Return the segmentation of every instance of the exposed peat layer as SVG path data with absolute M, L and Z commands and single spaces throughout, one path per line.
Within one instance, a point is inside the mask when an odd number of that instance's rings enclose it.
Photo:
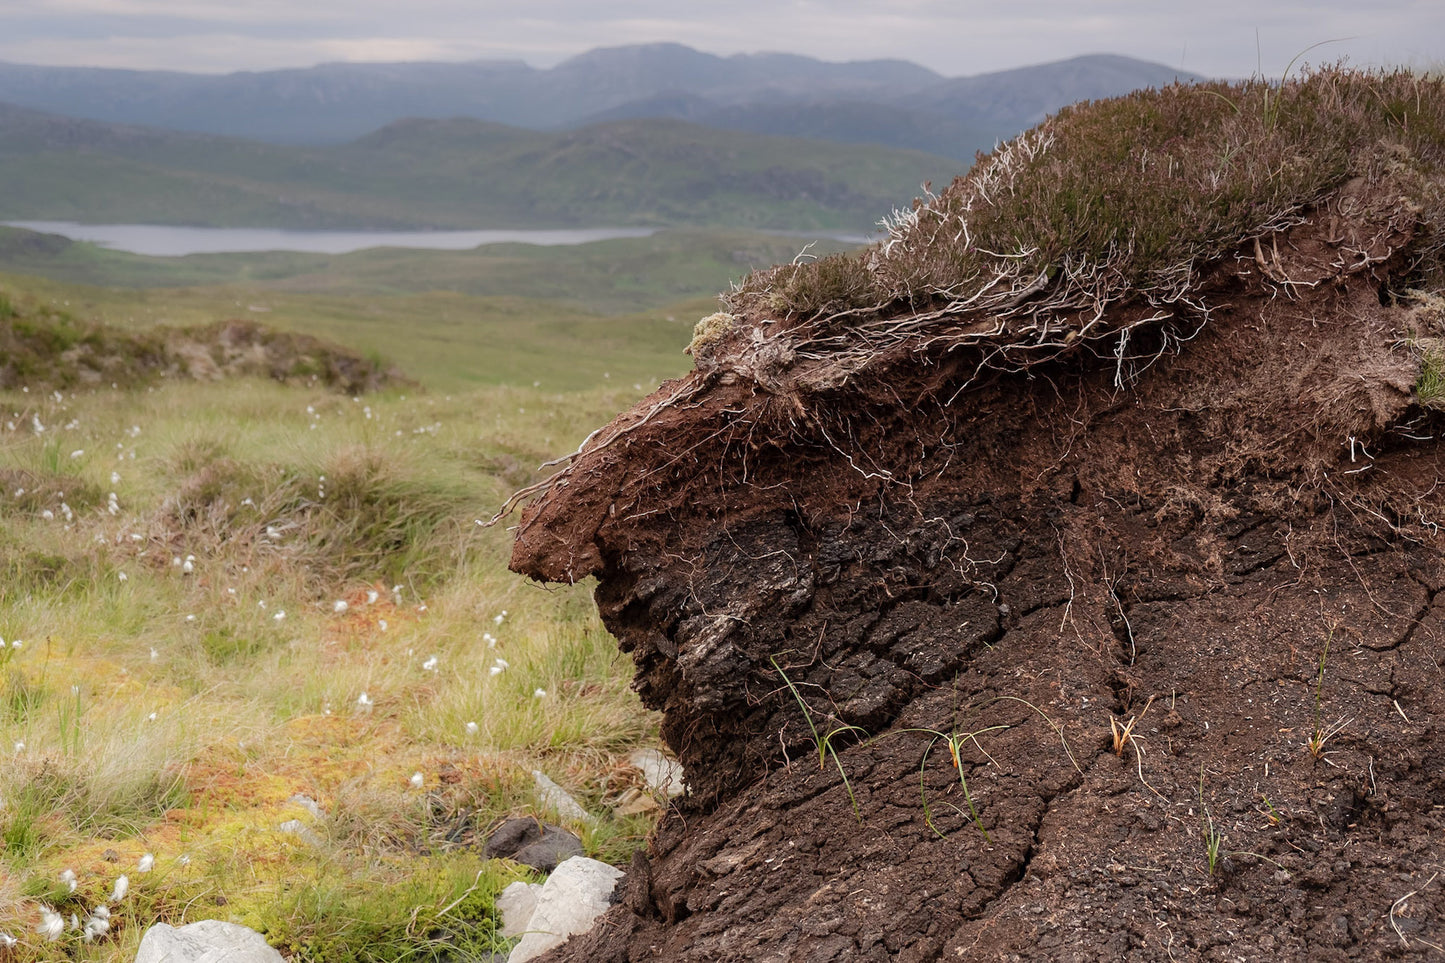
M 598 579 L 597 602 L 688 773 L 691 791 L 633 863 L 622 902 L 548 960 L 1273 959 L 1437 958 L 1445 944 L 1445 585 L 1441 362 L 1445 333 L 1445 86 L 1418 76 L 1323 70 L 1291 83 L 1177 87 L 1066 109 L 891 220 L 887 238 L 861 253 L 778 267 L 747 277 L 693 340 L 696 369 L 598 431 L 522 511 L 511 565 L 541 580 Z

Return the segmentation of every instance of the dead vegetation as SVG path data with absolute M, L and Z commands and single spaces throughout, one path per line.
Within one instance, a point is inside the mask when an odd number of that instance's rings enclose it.
M 1374 233 L 1339 241 L 1338 269 L 1353 273 L 1389 258 L 1392 243 L 1410 242 L 1413 256 L 1402 285 L 1437 289 L 1445 280 L 1440 254 L 1445 244 L 1445 82 L 1402 71 L 1382 74 L 1326 69 L 1281 86 L 1258 81 L 1181 86 L 1138 92 L 1116 100 L 1070 107 L 981 160 L 967 175 L 886 220 L 887 238 L 861 255 L 836 255 L 755 272 L 725 298 L 729 310 L 765 339 L 782 339 L 798 361 L 819 363 L 798 381 L 819 388 L 838 384 L 897 348 L 931 354 L 972 347 L 981 367 L 1018 370 L 1080 347 L 1131 361 L 1130 332 L 1145 326 L 1165 329 L 1164 345 L 1189 337 L 1210 315 L 1201 287 L 1211 266 L 1243 249 L 1286 295 L 1314 281 L 1284 275 L 1274 239 L 1348 184 L 1331 216 L 1361 223 Z

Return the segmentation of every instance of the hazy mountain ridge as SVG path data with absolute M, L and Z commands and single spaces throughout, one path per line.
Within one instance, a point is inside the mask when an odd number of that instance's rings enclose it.
M 863 233 L 883 211 L 909 203 L 923 181 L 944 182 L 964 168 L 946 157 L 869 145 L 824 144 L 819 141 L 722 131 L 670 119 L 624 120 L 565 131 L 541 132 L 463 118 L 401 120 L 344 145 L 287 146 L 227 137 L 79 120 L 0 104 L 0 219 L 315 228 L 430 228 L 715 225 L 786 230 L 809 229 Z
M 402 117 L 467 117 L 538 130 L 572 127 L 605 119 L 666 116 L 754 132 L 776 132 L 782 110 L 799 125 L 793 133 L 946 152 L 968 161 L 974 150 L 1032 124 L 1048 112 L 1076 100 L 1110 96 L 1191 76 L 1161 65 L 1110 55 L 1085 56 L 1058 63 L 951 79 L 906 61 L 885 60 L 832 63 L 792 54 L 740 54 L 722 58 L 677 44 L 650 44 L 592 50 L 545 70 L 514 61 L 452 63 L 328 64 L 312 68 L 214 75 L 0 64 L 0 101 L 87 119 L 245 137 L 279 143 L 336 143 L 352 140 Z M 900 111 L 901 124 L 878 124 L 877 106 Z M 931 126 L 942 129 L 931 141 L 917 132 Z

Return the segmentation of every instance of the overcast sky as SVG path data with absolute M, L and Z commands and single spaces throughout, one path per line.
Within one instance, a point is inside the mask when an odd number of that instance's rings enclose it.
M 1322 0 L 1312 3 L 1269 0 L 834 0 L 730 0 L 726 4 L 689 0 L 375 0 L 0 0 L 0 61 L 216 72 L 305 66 L 328 61 L 519 59 L 543 68 L 592 47 L 675 40 L 711 53 L 792 52 L 830 60 L 901 58 L 922 64 L 950 77 L 1095 53 L 1120 53 L 1210 76 L 1280 75 L 1294 56 L 1317 63 L 1346 58 L 1354 65 L 1445 65 L 1445 3 L 1440 0 Z

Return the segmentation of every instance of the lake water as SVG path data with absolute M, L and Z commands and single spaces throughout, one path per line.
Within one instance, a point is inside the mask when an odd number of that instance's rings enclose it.
M 652 228 L 604 228 L 547 230 L 401 231 L 297 231 L 255 228 L 209 228 L 156 225 L 95 225 L 56 221 L 5 221 L 6 225 L 95 243 L 108 248 L 147 256 L 174 257 L 193 254 L 286 251 L 331 254 L 343 254 L 370 248 L 391 247 L 448 250 L 469 250 L 485 244 L 522 243 L 546 246 L 573 245 L 609 239 L 647 237 L 657 232 Z

